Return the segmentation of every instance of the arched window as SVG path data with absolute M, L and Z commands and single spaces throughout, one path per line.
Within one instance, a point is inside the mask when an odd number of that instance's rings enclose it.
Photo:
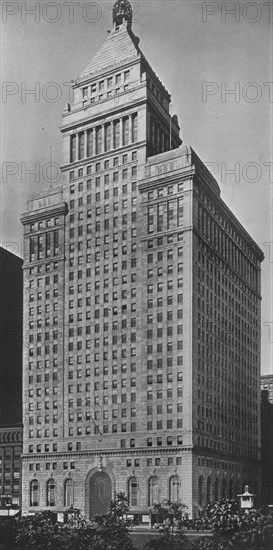
M 64 490 L 64 505 L 68 507 L 72 506 L 73 504 L 74 499 L 73 496 L 73 483 L 72 479 L 68 479 L 65 481 Z
M 170 478 L 169 485 L 169 498 L 171 502 L 176 503 L 180 502 L 181 500 L 181 485 L 180 478 L 176 475 L 175 475 Z
M 219 487 L 218 478 L 216 478 L 215 481 L 215 501 L 218 501 L 219 495 Z
M 204 477 L 200 476 L 198 482 L 198 503 L 200 507 L 203 507 L 203 478 Z
M 37 480 L 32 480 L 30 484 L 30 506 L 39 506 L 39 484 Z
M 158 479 L 156 476 L 152 476 L 149 481 L 149 506 L 152 506 L 159 503 L 159 486 Z
M 55 506 L 56 502 L 56 485 L 54 479 L 50 479 L 47 483 L 47 506 Z
M 209 476 L 207 479 L 207 503 L 208 505 L 211 501 L 211 479 Z
M 128 486 L 129 498 L 129 505 L 130 507 L 134 507 L 138 506 L 139 492 L 139 486 L 136 477 L 131 477 L 129 480 Z

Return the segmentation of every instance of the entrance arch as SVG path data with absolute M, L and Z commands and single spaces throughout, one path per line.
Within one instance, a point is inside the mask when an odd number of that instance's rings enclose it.
M 86 482 L 87 484 L 87 504 L 89 520 L 97 514 L 104 514 L 108 512 L 109 506 L 112 496 L 112 484 L 110 476 L 104 471 L 96 471 L 88 477 Z

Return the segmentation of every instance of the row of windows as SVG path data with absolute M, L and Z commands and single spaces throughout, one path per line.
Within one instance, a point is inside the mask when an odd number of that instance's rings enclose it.
M 43 262 L 43 263 L 37 266 L 31 267 L 29 269 L 29 275 L 32 276 L 36 274 L 40 274 L 44 272 L 55 271 L 59 269 L 59 262 L 57 261 L 52 262 L 54 263 L 47 263 Z M 58 275 L 55 276 L 58 277 Z
M 223 227 L 226 233 L 228 233 L 231 238 L 237 243 L 242 250 L 248 254 L 249 258 L 257 264 L 257 259 L 253 252 L 253 250 L 249 248 L 246 243 L 242 238 L 239 231 L 235 226 L 230 223 L 230 221 L 225 218 L 223 212 L 215 202 L 211 202 L 207 194 L 205 194 L 201 191 L 200 186 L 196 187 L 196 192 L 200 197 L 200 198 L 211 213 L 219 222 Z M 206 211 L 203 207 L 203 211 L 206 212 Z M 200 206 L 201 210 L 202 208 L 201 204 Z
M 137 159 L 137 151 L 133 151 L 129 156 L 129 153 L 123 154 L 121 158 L 117 156 L 113 158 L 111 164 L 109 159 L 102 162 L 98 162 L 94 165 L 88 165 L 86 168 L 86 175 L 90 175 L 93 173 L 98 173 L 103 170 L 109 170 L 111 166 L 112 168 L 118 167 L 120 163 L 125 164 L 128 162 L 135 162 Z M 70 171 L 69 177 L 70 181 L 74 181 L 75 178 L 79 178 L 83 177 L 85 168 L 80 168 L 76 171 L 74 170 Z M 80 182 L 76 189 L 79 191 L 83 191 L 84 182 Z
M 137 166 L 132 166 L 130 170 L 128 168 L 124 168 L 121 173 L 121 175 L 118 171 L 114 171 L 111 175 L 109 173 L 104 175 L 102 180 L 101 176 L 96 176 L 93 180 L 89 179 L 86 183 L 86 187 L 87 191 L 91 191 L 90 190 L 95 187 L 97 188 L 101 186 L 102 181 L 105 187 L 109 186 L 110 182 L 117 183 L 120 179 L 120 174 L 121 176 L 123 181 L 131 177 L 135 179 L 137 175 Z M 77 186 L 73 185 L 70 186 L 70 195 L 74 195 L 76 190 L 79 193 L 83 192 L 84 188 L 84 183 L 80 182 Z M 127 188 L 123 188 L 123 194 L 127 193 Z M 81 206 L 83 202 L 79 201 L 79 206 Z
M 41 469 L 41 465 L 43 466 L 44 465 L 45 466 L 45 470 L 57 470 L 58 465 L 58 463 L 60 467 L 60 463 L 55 462 L 51 463 L 49 462 L 41 463 L 43 464 L 35 462 L 37 463 L 33 464 L 35 463 L 29 463 L 29 471 L 35 471 L 33 470 L 40 471 Z M 73 461 L 69 462 L 65 461 L 62 466 L 64 470 L 68 470 L 69 469 L 74 470 L 75 468 L 75 462 Z
M 253 291 L 239 279 L 239 289 L 236 284 L 232 283 L 231 279 L 233 279 L 233 272 L 226 266 L 220 261 L 220 266 L 224 269 L 225 273 L 221 273 L 217 266 L 214 266 L 207 255 L 203 254 L 199 250 L 198 255 L 198 261 L 200 265 L 200 269 L 198 270 L 199 278 L 205 281 L 205 274 L 207 286 L 212 286 L 214 277 L 215 282 L 221 283 L 226 289 L 242 302 L 246 306 L 254 311 L 255 311 L 255 303 L 257 303 L 257 297 Z
M 167 446 L 178 445 L 183 445 L 183 439 L 182 435 L 174 436 L 169 435 L 163 439 L 161 436 L 155 437 L 147 436 L 146 442 L 146 446 L 149 447 L 167 445 Z M 120 448 L 123 449 L 127 447 L 132 448 L 136 448 L 136 442 L 134 438 L 131 438 L 128 442 L 125 438 L 120 440 Z M 67 445 L 67 450 L 72 452 L 74 446 L 76 451 L 81 451 L 81 442 L 69 442 Z M 36 445 L 36 452 L 41 454 L 42 450 L 42 446 L 40 443 Z M 44 452 L 50 452 L 50 446 L 47 442 L 44 446 Z M 31 443 L 29 446 L 29 452 L 30 454 L 34 453 L 34 447 Z M 52 448 L 52 452 L 57 452 L 57 443 L 53 443 Z M 98 426 L 96 426 L 94 432 L 101 435 L 101 433 Z M 168 458 L 168 464 L 170 465 L 174 464 L 172 458 Z M 118 432 L 116 428 L 114 428 L 114 433 Z M 180 464 L 180 459 L 178 459 L 177 465 Z M 72 404 L 73 407 L 73 401 Z
M 229 479 L 225 478 L 220 479 L 217 477 L 213 480 L 210 476 L 205 480 L 203 476 L 199 476 L 198 483 L 198 503 L 200 507 L 204 507 L 205 505 L 216 501 L 220 499 L 227 499 L 227 498 L 231 500 L 237 497 L 239 493 L 244 492 L 244 486 L 240 480 Z
M 176 185 L 175 184 L 158 188 L 159 189 L 155 190 L 148 191 L 146 195 L 142 195 L 147 198 L 148 202 L 149 201 L 165 196 L 171 195 L 176 193 L 181 193 L 183 190 L 183 183 L 180 183 Z
M 150 77 L 147 77 L 147 84 L 149 89 L 160 104 L 163 104 L 165 108 L 168 108 L 168 104 L 167 100 L 159 90 Z
M 148 505 L 152 506 L 159 503 L 160 493 L 160 487 L 159 478 L 156 476 L 151 476 L 148 481 Z M 139 505 L 139 483 L 136 477 L 134 476 L 128 480 L 128 494 L 129 506 L 134 507 Z M 46 506 L 55 507 L 59 500 L 58 498 L 57 485 L 54 479 L 52 478 L 46 482 Z M 176 474 L 169 479 L 169 500 L 172 502 L 181 502 L 181 483 L 180 479 Z M 73 505 L 74 499 L 74 488 L 72 479 L 69 478 L 64 481 L 63 500 L 64 506 L 69 506 Z M 40 485 L 38 479 L 33 479 L 30 484 L 30 506 L 40 506 Z
M 183 198 L 178 198 L 166 202 L 148 206 L 148 233 L 164 231 L 177 227 L 181 226 L 183 223 Z
M 134 114 L 109 122 L 70 136 L 70 162 L 74 162 L 85 158 L 94 156 L 136 142 L 138 138 L 138 116 L 136 112 Z
M 155 247 L 161 247 L 167 244 L 174 244 L 172 243 L 176 241 L 178 242 L 183 241 L 183 233 L 177 233 L 176 237 L 176 239 L 174 235 L 169 235 L 166 237 L 159 237 L 155 239 L 149 239 L 147 242 L 147 249 L 151 249 Z
M 37 236 L 30 237 L 29 244 L 29 258 L 30 262 L 48 258 L 51 256 L 53 257 L 58 255 L 59 251 L 59 230 L 54 230 L 56 231 L 48 232 L 44 233 Z
M 147 111 L 147 136 L 149 141 L 152 146 L 155 154 L 162 153 L 170 149 L 170 132 L 166 128 L 162 128 L 162 126 L 158 123 L 158 119 L 154 117 Z
M 32 232 L 54 226 L 59 225 L 60 221 L 60 218 L 58 217 L 54 217 L 56 218 L 51 218 L 46 220 L 38 221 L 40 222 L 31 223 L 29 227 L 30 232 Z
M 229 280 L 233 280 L 234 284 L 245 292 L 245 294 L 249 295 L 254 302 L 258 303 L 259 297 L 258 299 L 257 292 L 260 290 L 255 286 L 250 287 L 244 283 L 244 274 L 239 275 L 236 267 L 235 266 L 235 255 L 228 259 L 228 266 L 227 264 L 227 260 L 223 261 L 215 252 L 212 248 L 203 241 L 199 240 L 199 246 L 202 251 L 210 258 L 210 260 L 214 265 L 223 270 L 224 273 L 228 276 Z M 256 284 L 259 278 L 257 269 L 252 266 L 252 270 L 254 273 Z M 231 258 L 233 261 L 233 266 L 230 260 Z
M 90 86 L 85 86 L 81 88 L 82 92 L 82 98 L 85 99 L 91 96 L 99 95 L 104 93 L 107 89 L 110 90 L 115 86 L 116 87 L 122 84 L 127 84 L 130 79 L 130 70 L 126 70 L 115 75 L 91 84 Z
M 121 188 L 117 187 L 113 187 L 113 190 L 105 190 L 104 193 L 97 192 L 94 197 L 96 203 L 100 203 L 102 199 L 106 201 L 109 200 L 112 196 L 115 198 L 119 196 L 120 192 L 125 196 L 129 191 L 128 184 L 124 184 Z M 70 210 L 81 208 L 85 205 L 83 204 L 91 205 L 92 201 L 92 195 L 87 195 L 85 201 L 82 196 L 76 201 L 73 199 L 69 201 Z M 129 204 L 127 199 L 124 199 L 120 205 L 123 209 L 128 208 Z M 131 189 L 132 193 L 136 192 L 137 186 L 137 182 L 131 182 Z M 119 203 L 114 202 L 112 206 L 114 212 L 119 210 Z M 84 219 L 84 212 L 78 212 L 78 219 Z M 136 199 L 133 198 L 131 202 L 131 206 L 136 206 Z M 87 217 L 92 217 L 92 213 L 91 209 L 87 212 Z M 75 214 L 73 219 L 70 214 L 70 220 L 73 224 L 75 220 Z M 101 184 L 98 178 L 96 187 Z M 90 179 L 90 190 L 92 182 Z

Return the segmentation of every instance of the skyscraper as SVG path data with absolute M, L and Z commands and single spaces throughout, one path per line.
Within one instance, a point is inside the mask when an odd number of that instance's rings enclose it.
M 114 489 L 127 492 L 131 511 L 142 521 L 146 521 L 149 507 L 163 498 L 184 502 L 195 516 L 211 500 L 240 493 L 247 481 L 254 493 L 259 490 L 260 432 L 259 418 L 260 366 L 260 265 L 263 253 L 221 199 L 219 185 L 192 149 L 182 145 L 177 117 L 170 115 L 170 96 L 139 48 L 139 40 L 132 31 L 132 10 L 128 0 L 118 0 L 113 7 L 113 26 L 101 48 L 74 84 L 74 102 L 66 106 L 62 127 L 64 151 L 63 184 L 30 199 L 23 215 L 25 251 L 24 275 L 25 295 L 24 401 L 23 512 L 50 508 L 62 510 L 72 503 L 88 517 L 106 510 Z

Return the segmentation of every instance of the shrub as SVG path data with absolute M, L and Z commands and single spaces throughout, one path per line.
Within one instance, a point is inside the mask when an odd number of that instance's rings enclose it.
M 108 514 L 97 516 L 91 521 L 87 521 L 83 516 L 80 511 L 72 507 L 64 515 L 64 523 L 56 522 L 56 512 L 46 511 L 17 520 L 12 520 L 0 526 L 0 539 L 4 544 L 2 550 L 117 550 L 134 550 L 129 534 L 129 530 L 131 526 L 131 521 L 127 519 L 126 515 L 129 511 L 126 498 L 122 493 L 117 493 L 110 504 Z

